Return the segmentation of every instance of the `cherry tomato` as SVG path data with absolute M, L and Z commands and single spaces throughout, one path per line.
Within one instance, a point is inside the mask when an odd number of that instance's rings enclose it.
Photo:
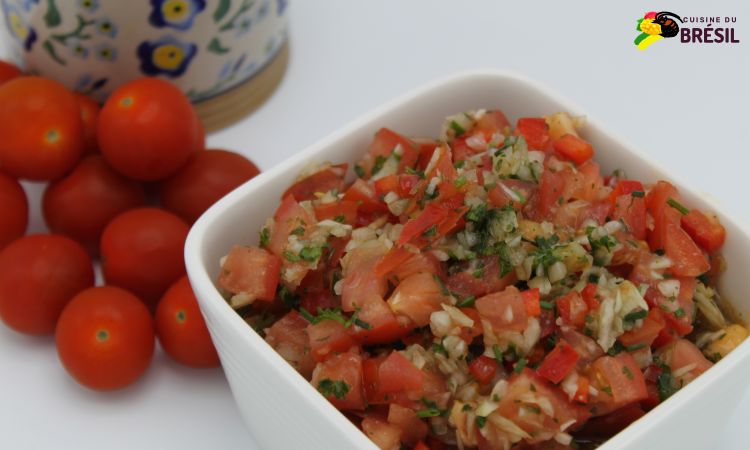
M 84 249 L 74 241 L 64 236 L 39 234 L 23 237 L 8 245 L 0 254 L 0 317 L 8 326 L 21 333 L 37 335 L 51 334 L 62 310 L 72 297 L 82 290 L 94 285 L 94 273 L 91 259 Z
M 16 66 L 8 62 L 0 60 L 0 85 L 1 85 L 8 81 L 16 78 L 21 76 L 22 74 L 21 70 Z
M 170 285 L 185 273 L 183 254 L 184 243 L 188 233 L 189 227 L 182 219 L 166 211 L 154 208 L 140 208 L 125 212 L 114 218 L 106 227 L 102 235 L 100 250 L 104 277 L 108 283 L 128 289 L 150 305 L 154 306 Z
M 113 218 L 125 211 L 145 204 L 145 195 L 142 187 L 136 182 L 121 175 L 108 166 L 100 155 L 91 155 L 80 162 L 69 175 L 50 184 L 44 192 L 43 201 L 43 211 L 46 223 L 53 232 L 67 235 L 90 248 L 96 248 L 105 227 Z
M 209 150 L 202 152 L 196 153 L 186 165 L 175 175 L 165 181 L 160 190 L 160 197 L 162 205 L 168 210 L 178 215 L 189 223 L 195 222 L 201 214 L 226 194 L 243 183 L 259 174 L 259 170 L 256 165 L 241 155 L 223 150 Z
M 84 290 L 74 297 L 61 314 L 55 334 L 58 354 L 63 365 L 70 375 L 81 384 L 94 390 L 112 390 L 125 387 L 137 380 L 145 371 L 151 362 L 155 345 L 153 321 L 148 310 L 138 298 L 123 289 L 111 286 L 102 286 Z
M 2 210 L 0 214 L 0 251 L 12 241 L 24 235 L 28 224 L 28 203 L 26 195 L 21 185 L 14 179 L 0 172 L 0 203 Z
M 83 128 L 79 108 L 74 96 L 63 86 L 55 81 L 39 77 L 21 77 L 0 85 L 0 164 L 5 172 L 16 177 L 34 180 L 51 180 L 61 176 L 75 165 L 83 151 Z
M 199 368 L 206 367 L 217 367 L 219 363 L 219 358 L 200 310 L 187 276 L 183 276 L 169 288 L 159 303 L 155 315 L 157 334 L 163 349 L 173 358 L 177 361 L 188 366 Z
M 84 152 L 88 154 L 97 152 L 98 148 L 97 138 L 96 134 L 97 130 L 98 118 L 100 110 L 99 104 L 89 97 L 79 93 L 75 93 L 75 98 L 79 106 L 82 121 L 84 129 Z
M 191 155 L 203 147 L 203 132 L 196 113 L 187 97 L 174 85 L 166 81 L 155 78 L 141 78 L 125 84 L 113 92 L 100 111 L 97 133 L 100 150 L 109 163 L 117 170 L 129 177 L 144 181 L 152 181 L 165 178 L 177 172 L 180 167 L 186 163 Z

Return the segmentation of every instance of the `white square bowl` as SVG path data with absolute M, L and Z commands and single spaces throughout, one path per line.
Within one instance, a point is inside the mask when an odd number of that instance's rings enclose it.
M 257 245 L 258 232 L 280 203 L 280 196 L 306 163 L 312 161 L 355 162 L 363 155 L 376 130 L 385 125 L 409 136 L 437 136 L 443 119 L 453 113 L 476 108 L 501 108 L 512 121 L 522 116 L 539 116 L 559 111 L 585 115 L 577 106 L 521 76 L 501 71 L 475 71 L 444 79 L 409 93 L 373 111 L 238 188 L 209 209 L 192 228 L 185 249 L 187 269 L 237 403 L 247 425 L 259 444 L 267 449 L 376 449 L 374 445 L 288 364 L 228 306 L 215 287 L 220 259 L 235 244 Z M 608 441 L 601 449 L 701 449 L 714 447 L 750 378 L 750 343 L 749 339 L 714 367 L 654 410 Z M 665 179 L 675 183 L 688 204 L 717 212 L 729 235 L 723 251 L 729 266 L 720 283 L 720 289 L 742 316 L 750 313 L 750 278 L 744 270 L 750 266 L 750 233 L 727 213 L 668 172 L 652 163 L 648 157 L 605 129 L 589 116 L 583 135 L 596 149 L 595 158 L 606 173 L 620 167 L 633 177 L 649 182 Z

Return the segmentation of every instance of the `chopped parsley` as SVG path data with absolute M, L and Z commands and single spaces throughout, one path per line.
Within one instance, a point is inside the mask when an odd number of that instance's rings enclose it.
M 648 310 L 638 310 L 627 314 L 623 317 L 623 321 L 628 322 L 633 322 L 637 320 L 645 318 L 648 314 Z
M 622 371 L 627 377 L 628 379 L 632 380 L 634 379 L 634 375 L 630 368 L 626 366 L 623 366 Z
M 363 178 L 365 175 L 365 171 L 362 166 L 358 165 L 360 164 L 355 164 L 354 167 L 354 171 L 358 177 Z
M 601 389 L 602 391 L 606 393 L 611 397 L 613 396 L 612 390 L 610 386 L 603 386 Z
M 285 251 L 284 250 L 283 255 L 287 260 L 291 262 L 296 262 L 301 260 L 300 256 L 290 251 Z
M 672 375 L 671 376 L 671 371 L 667 365 L 661 365 L 662 373 L 658 375 L 657 380 L 657 386 L 659 394 L 660 400 L 663 401 L 670 397 L 679 390 L 676 381 Z
M 459 188 L 463 186 L 467 183 L 466 177 L 462 175 L 461 175 L 454 180 L 454 186 L 457 188 Z
M 447 351 L 444 346 L 440 343 L 433 343 L 431 349 L 434 353 L 438 353 L 442 354 L 447 357 L 449 356 Z
M 433 237 L 437 235 L 437 224 L 434 224 L 431 226 L 422 233 L 423 236 L 428 237 Z
M 481 429 L 482 428 L 485 426 L 487 419 L 487 417 L 477 416 L 476 415 L 475 422 L 476 426 Z
M 381 155 L 377 155 L 375 159 L 375 162 L 372 168 L 371 172 L 371 176 L 373 176 L 377 174 L 383 167 L 387 159 L 388 158 Z
M 467 403 L 468 404 L 464 404 L 463 408 L 462 406 L 462 411 L 464 412 L 468 412 L 472 410 L 472 409 L 471 405 Z
M 322 255 L 322 247 L 315 246 L 313 247 L 305 247 L 300 251 L 299 256 L 302 260 L 312 263 L 318 260 Z
M 425 178 L 425 174 L 423 171 L 419 171 L 411 167 L 407 167 L 406 166 L 405 171 L 407 174 L 416 175 L 423 179 Z
M 542 236 L 537 236 L 533 242 L 536 246 L 536 249 L 529 254 L 535 258 L 533 263 L 534 267 L 541 265 L 547 268 L 551 266 L 556 262 L 561 260 L 554 252 L 554 247 L 559 243 L 559 236 L 553 235 L 549 238 L 545 238 Z
M 554 309 L 554 305 L 552 302 L 546 301 L 540 301 L 540 307 L 543 309 L 548 310 L 552 310 Z
M 684 317 L 686 314 L 683 308 L 678 308 L 678 309 L 674 311 L 674 316 L 678 318 Z
M 504 363 L 503 362 L 503 353 L 498 344 L 493 344 L 492 349 L 494 354 L 495 360 L 500 364 Z
M 299 307 L 299 311 L 300 315 L 312 324 L 317 324 L 326 320 L 332 320 L 340 323 L 346 328 L 350 327 L 354 324 L 364 329 L 370 329 L 372 328 L 370 324 L 357 318 L 358 312 L 355 312 L 352 316 L 347 318 L 339 308 L 324 309 L 318 308 L 317 315 L 313 315 L 303 307 Z
M 291 309 L 295 308 L 299 305 L 300 301 L 300 297 L 296 295 L 284 285 L 280 284 L 277 290 L 277 294 L 284 304 L 287 307 Z
M 515 365 L 513 369 L 515 373 L 520 374 L 523 370 L 527 364 L 527 362 L 526 358 L 522 357 L 521 357 Z
M 446 415 L 449 412 L 446 410 L 441 410 L 434 401 L 432 401 L 424 397 L 423 396 L 421 400 L 425 407 L 426 408 L 416 411 L 416 415 L 421 418 L 438 417 Z
M 645 192 L 641 191 L 632 191 L 631 194 L 632 197 L 641 198 L 642 198 L 645 196 Z
M 456 169 L 460 169 L 460 168 L 464 167 L 465 163 L 465 160 L 458 160 L 454 162 L 454 166 Z
M 640 344 L 636 344 L 628 346 L 625 347 L 625 350 L 629 352 L 633 352 L 644 348 L 646 347 L 646 344 L 642 343 L 638 343 Z
M 304 227 L 300 226 L 298 226 L 290 232 L 290 234 L 298 236 L 300 236 L 304 235 L 305 230 Z
M 450 296 L 450 292 L 445 285 L 439 275 L 433 273 L 433 277 L 439 286 L 441 290 L 441 293 L 445 296 Z
M 267 227 L 263 227 L 259 234 L 260 246 L 264 248 L 268 246 L 270 242 L 270 231 Z
M 469 307 L 473 307 L 475 303 L 476 299 L 476 297 L 472 295 L 470 295 L 460 300 L 456 303 L 456 307 L 461 308 Z
M 325 397 L 334 397 L 338 399 L 343 399 L 347 394 L 350 390 L 349 385 L 345 382 L 341 380 L 332 380 L 327 378 L 322 380 L 318 382 L 318 391 L 322 393 Z
M 464 134 L 465 134 L 466 130 L 459 124 L 454 120 L 450 122 L 450 127 L 455 133 L 455 137 L 459 137 Z
M 682 215 L 686 215 L 689 214 L 690 210 L 680 203 L 671 197 L 670 196 L 667 200 L 667 204 L 673 208 L 679 211 Z

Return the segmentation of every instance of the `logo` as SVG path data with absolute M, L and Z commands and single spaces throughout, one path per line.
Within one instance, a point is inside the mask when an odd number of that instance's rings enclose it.
M 671 12 L 665 11 L 659 12 L 649 12 L 645 14 L 643 18 L 637 21 L 637 31 L 642 32 L 635 38 L 634 43 L 640 50 L 644 50 L 654 43 L 665 38 L 671 38 L 678 35 L 680 29 L 677 21 L 683 22 L 679 16 Z
M 738 20 L 733 16 L 687 16 L 681 17 L 674 13 L 667 11 L 646 13 L 642 19 L 638 19 L 636 30 L 641 33 L 635 38 L 634 43 L 639 50 L 644 50 L 656 42 L 666 38 L 680 37 L 679 42 L 683 44 L 736 44 L 741 42 L 736 38 L 734 25 Z

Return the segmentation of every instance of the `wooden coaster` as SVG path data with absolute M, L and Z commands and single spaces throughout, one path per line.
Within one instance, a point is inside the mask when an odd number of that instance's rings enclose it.
M 219 95 L 199 102 L 194 105 L 202 121 L 207 132 L 215 131 L 228 126 L 243 118 L 259 107 L 271 94 L 279 84 L 287 67 L 289 52 L 286 42 L 271 62 L 259 72 L 243 83 Z

